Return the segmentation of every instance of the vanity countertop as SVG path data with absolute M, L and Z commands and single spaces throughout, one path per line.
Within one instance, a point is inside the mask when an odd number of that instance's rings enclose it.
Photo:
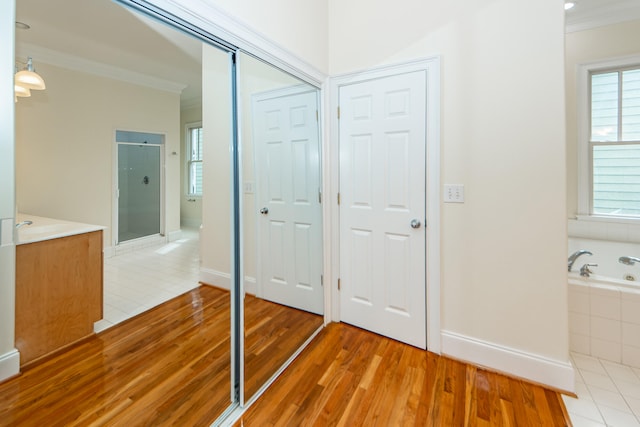
M 17 213 L 16 223 L 20 223 L 24 221 L 32 221 L 32 224 L 19 227 L 17 231 L 17 245 L 31 243 L 74 235 L 86 233 L 105 229 L 106 227 L 98 225 L 87 224 L 56 219 L 37 216 L 24 213 Z

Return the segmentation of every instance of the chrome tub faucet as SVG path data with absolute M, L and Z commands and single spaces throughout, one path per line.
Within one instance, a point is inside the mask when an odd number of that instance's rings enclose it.
M 591 277 L 589 276 L 594 273 L 593 272 L 589 267 L 596 267 L 599 265 L 595 264 L 591 264 L 587 263 L 588 264 L 584 264 L 580 269 L 580 276 L 585 277 Z
M 590 251 L 586 250 L 579 250 L 571 254 L 568 258 L 568 271 L 571 272 L 573 264 L 574 264 L 578 257 L 585 254 L 589 255 L 593 255 Z
M 628 265 L 633 265 L 637 262 L 640 262 L 640 258 L 628 256 L 621 256 L 618 261 L 623 264 Z
M 15 225 L 16 229 L 18 229 L 23 226 L 25 225 L 29 225 L 33 224 L 33 222 L 29 220 L 24 221 L 20 222 Z

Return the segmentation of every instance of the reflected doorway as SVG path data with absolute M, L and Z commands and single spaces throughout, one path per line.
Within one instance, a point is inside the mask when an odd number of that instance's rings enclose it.
M 158 134 L 135 132 L 116 131 L 117 154 L 116 158 L 117 180 L 115 195 L 117 202 L 117 217 L 114 222 L 117 226 L 117 244 L 136 239 L 163 233 L 161 219 L 163 186 L 162 165 L 164 141 L 164 135 Z

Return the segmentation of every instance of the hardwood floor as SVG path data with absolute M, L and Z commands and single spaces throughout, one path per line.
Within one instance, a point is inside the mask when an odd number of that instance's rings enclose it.
M 160 426 L 165 425 L 190 426 L 209 426 L 230 404 L 230 304 L 228 292 L 209 286 L 201 286 L 151 310 L 113 327 L 64 352 L 26 371 L 20 376 L 0 384 L 0 426 L 7 426 Z M 254 298 L 246 298 L 247 328 L 246 341 L 251 348 L 247 354 L 247 383 L 256 384 L 270 374 L 264 369 L 287 359 L 297 347 L 303 331 L 316 329 L 319 321 L 317 316 Z
M 323 323 L 323 317 L 303 311 L 262 300 L 250 295 L 246 295 L 245 300 L 245 395 L 247 400 L 279 369 L 295 350 L 299 348 Z
M 483 426 L 567 426 L 571 424 L 559 394 L 553 391 L 414 348 L 348 325 L 335 323 L 327 326 L 311 344 L 235 425 L 242 426 Z

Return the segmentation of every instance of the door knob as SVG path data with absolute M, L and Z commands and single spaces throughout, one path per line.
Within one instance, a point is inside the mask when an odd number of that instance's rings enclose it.
M 413 219 L 410 224 L 411 227 L 415 229 L 416 229 L 420 228 L 421 224 L 421 222 L 417 219 Z
M 261 214 L 266 215 L 268 214 L 269 210 L 267 207 L 263 207 L 260 211 Z

